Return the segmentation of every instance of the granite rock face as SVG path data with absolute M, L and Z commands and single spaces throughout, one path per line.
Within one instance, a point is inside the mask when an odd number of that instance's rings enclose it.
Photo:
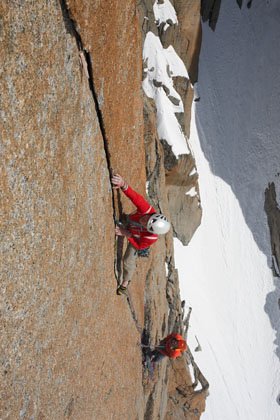
M 154 119 L 152 112 L 146 119 L 141 88 L 142 68 L 142 52 L 141 15 L 135 1 L 104 2 L 74 1 L 30 1 L 8 0 L 0 4 L 1 80 L 1 175 L 0 179 L 1 209 L 0 243 L 1 267 L 1 355 L 0 418 L 56 418 L 147 418 L 153 399 L 153 414 L 164 419 L 168 402 L 169 361 L 158 368 L 156 386 L 143 385 L 142 356 L 139 344 L 143 328 L 148 329 L 151 343 L 155 343 L 168 332 L 181 326 L 182 315 L 178 278 L 174 265 L 172 232 L 154 245 L 149 260 L 139 261 L 131 287 L 129 301 L 115 294 L 116 282 L 114 274 L 114 217 L 133 208 L 124 197 L 112 191 L 109 176 L 114 170 L 122 174 L 140 193 L 145 194 L 146 173 L 150 182 L 150 199 L 160 209 L 172 217 L 169 201 L 168 173 L 173 185 L 178 177 L 173 169 L 166 171 L 164 149 L 156 135 L 155 127 L 151 121 L 149 137 L 145 121 Z M 184 363 L 184 375 L 189 379 L 188 367 Z
M 138 336 L 126 304 L 115 295 L 115 283 L 113 267 L 114 251 L 114 230 L 111 187 L 103 140 L 98 117 L 77 41 L 66 24 L 60 4 L 56 2 L 25 2 L 13 1 L 1 4 L 2 27 L 1 38 L 2 85 L 1 172 L 1 347 L 1 418 L 61 418 L 65 417 L 103 418 L 117 410 L 120 416 L 134 417 L 143 413 L 141 354 L 136 344 Z M 131 147 L 131 154 L 138 148 L 139 139 Z M 134 96 L 134 85 L 129 85 L 130 96 Z M 125 361 L 126 348 L 130 348 L 130 357 Z M 141 127 L 141 119 L 134 122 Z M 143 166 L 144 158 L 137 163 Z M 113 331 L 117 332 L 112 342 Z

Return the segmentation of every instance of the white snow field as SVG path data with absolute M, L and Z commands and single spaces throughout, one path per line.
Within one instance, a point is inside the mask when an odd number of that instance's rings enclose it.
M 278 204 L 280 196 L 280 134 L 280 0 L 254 0 L 251 9 L 247 9 L 246 1 L 241 11 L 234 0 L 223 0 L 218 23 L 214 34 L 204 23 L 198 86 L 201 99 L 193 107 L 190 143 L 196 159 L 203 212 L 202 222 L 188 246 L 184 247 L 176 239 L 175 244 L 176 265 L 179 269 L 181 296 L 192 309 L 188 339 L 192 352 L 197 345 L 196 335 L 203 350 L 194 354 L 195 360 L 210 383 L 210 388 L 203 420 L 280 420 L 280 369 L 279 358 L 280 312 L 278 304 L 280 279 L 272 277 L 270 238 L 264 206 L 264 192 L 269 182 L 275 182 Z

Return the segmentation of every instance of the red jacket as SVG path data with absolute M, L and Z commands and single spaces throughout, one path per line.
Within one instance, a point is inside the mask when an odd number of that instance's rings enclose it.
M 172 333 L 163 339 L 160 344 L 162 346 L 166 346 L 163 348 L 157 348 L 159 352 L 170 358 L 174 359 L 180 356 L 187 348 L 185 341 L 182 336 L 176 333 Z M 171 348 L 171 342 L 173 338 L 174 338 L 181 342 L 184 342 L 184 348 L 180 348 L 174 349 Z
M 131 201 L 137 208 L 135 212 L 131 213 L 128 217 L 128 224 L 127 228 L 132 235 L 133 236 L 127 238 L 130 243 L 138 250 L 144 249 L 151 246 L 158 238 L 157 234 L 150 233 L 147 229 L 140 225 L 139 221 L 142 216 L 156 213 L 156 211 L 141 195 L 135 192 L 129 185 L 126 190 L 123 190 L 124 193 Z

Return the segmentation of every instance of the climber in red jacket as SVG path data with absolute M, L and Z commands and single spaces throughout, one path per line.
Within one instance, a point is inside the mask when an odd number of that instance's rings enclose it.
M 187 346 L 186 342 L 180 334 L 174 333 L 172 333 L 166 337 L 162 340 L 161 341 L 159 345 L 154 348 L 156 349 L 152 351 L 150 356 L 152 362 L 159 362 L 163 358 L 167 356 L 168 357 L 172 359 L 176 359 L 176 358 L 181 356 L 183 352 L 187 350 Z
M 147 249 L 158 239 L 158 235 L 167 233 L 171 226 L 166 217 L 161 214 L 157 213 L 155 209 L 139 194 L 132 189 L 127 183 L 122 176 L 117 174 L 112 177 L 112 183 L 115 188 L 120 188 L 123 192 L 132 202 L 136 207 L 136 211 L 127 216 L 125 224 L 121 224 L 115 228 L 116 235 L 125 236 L 129 242 L 129 243 L 124 256 L 123 267 L 123 279 L 117 290 L 117 294 L 124 294 L 131 279 L 136 266 L 136 260 L 138 255 L 137 251 Z

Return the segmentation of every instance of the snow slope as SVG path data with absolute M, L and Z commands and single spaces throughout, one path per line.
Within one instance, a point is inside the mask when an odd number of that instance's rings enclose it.
M 184 247 L 176 240 L 176 264 L 179 270 L 182 296 L 193 309 L 189 334 L 189 344 L 192 350 L 197 346 L 196 335 L 203 350 L 195 354 L 196 361 L 210 383 L 210 393 L 203 419 L 220 420 L 275 420 L 280 418 L 280 407 L 277 402 L 280 391 L 280 376 L 279 359 L 276 352 L 280 344 L 275 334 L 280 328 L 280 313 L 278 305 L 279 287 L 270 270 L 271 258 L 270 239 L 264 207 L 264 191 L 270 181 L 274 180 L 279 203 L 280 181 L 277 175 L 280 169 L 280 126 L 279 122 L 280 96 L 280 48 L 280 1 L 255 1 L 249 11 L 245 6 L 240 12 L 234 1 L 227 0 L 222 2 L 220 17 L 214 34 L 203 24 L 203 41 L 200 59 L 199 90 L 201 100 L 194 105 L 190 141 L 196 159 L 200 180 L 200 190 L 203 213 L 202 223 L 188 247 Z

